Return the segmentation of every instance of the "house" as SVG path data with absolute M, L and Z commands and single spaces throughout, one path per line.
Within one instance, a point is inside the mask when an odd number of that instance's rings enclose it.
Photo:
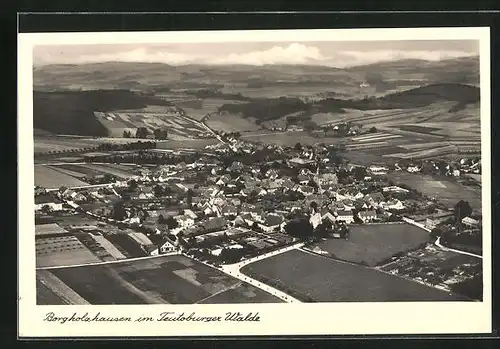
M 346 199 L 342 200 L 342 202 L 344 205 L 344 210 L 349 211 L 355 209 L 355 205 L 353 201 L 349 199 Z
M 179 225 L 179 227 L 183 229 L 188 228 L 194 225 L 194 219 L 185 214 L 183 215 L 179 215 L 174 217 L 174 218 L 177 222 Z
M 297 178 L 298 178 L 299 184 L 303 185 L 307 185 L 308 184 L 310 180 L 309 176 L 305 176 L 307 175 L 300 174 Z
M 222 208 L 221 212 L 223 216 L 235 216 L 238 214 L 238 210 L 236 206 L 231 205 L 227 205 L 223 208 Z
M 475 227 L 479 226 L 480 222 L 479 221 L 474 219 L 470 217 L 464 217 L 461 221 L 463 224 L 469 227 Z
M 312 195 L 314 192 L 314 188 L 308 186 L 302 185 L 296 190 L 299 192 L 300 192 L 306 196 L 308 195 Z
M 288 178 L 282 182 L 282 187 L 287 189 L 292 190 L 296 187 L 296 185 L 293 181 Z
M 244 197 L 247 197 L 251 195 L 254 189 L 252 188 L 247 188 L 249 187 L 245 188 L 244 188 L 240 190 L 239 194 Z
M 382 204 L 382 206 L 384 209 L 393 210 L 403 210 L 405 207 L 401 201 L 396 199 L 395 200 L 391 200 L 386 202 Z
M 431 230 L 435 228 L 440 222 L 440 220 L 436 220 L 431 218 L 427 218 L 425 224 L 425 226 L 426 228 Z
M 377 215 L 375 211 L 371 210 L 366 210 L 368 211 L 360 211 L 358 215 L 360 219 L 364 222 L 369 222 L 375 220 L 377 217 Z
M 247 213 L 246 214 L 242 214 L 240 217 L 244 220 L 244 222 L 250 226 L 254 224 L 256 221 L 251 214 Z
M 230 182 L 231 181 L 231 177 L 227 175 L 223 175 L 217 180 L 216 184 L 219 185 L 224 186 Z
M 202 223 L 201 226 L 204 232 L 206 233 L 218 231 L 223 230 L 228 227 L 228 223 L 226 219 L 222 217 L 214 217 L 216 218 L 211 218 L 208 220 Z
M 396 186 L 390 186 L 382 188 L 383 192 L 401 193 L 408 193 L 409 191 L 409 190 Z
M 375 165 L 371 165 L 368 170 L 374 174 L 386 174 L 389 169 L 385 166 Z
M 62 193 L 62 197 L 67 200 L 70 200 L 76 202 L 82 202 L 87 200 L 87 198 L 83 194 L 76 191 L 72 189 L 67 189 Z
M 348 224 L 353 222 L 355 220 L 351 211 L 347 211 L 343 210 L 345 211 L 338 211 L 337 214 L 337 221 L 342 221 Z
M 238 198 L 232 198 L 229 200 L 229 204 L 236 206 L 241 206 L 242 203 L 240 199 Z
M 265 177 L 266 177 L 273 180 L 273 179 L 277 179 L 279 176 L 279 172 L 274 169 L 270 169 L 265 173 Z
M 267 232 L 271 232 L 276 229 L 279 229 L 280 225 L 284 222 L 284 220 L 283 216 L 277 214 L 269 213 L 265 218 L 263 223 L 259 224 L 259 226 L 263 231 Z
M 320 225 L 322 221 L 322 217 L 321 213 L 318 212 L 311 215 L 309 221 L 313 227 L 313 229 L 316 229 L 317 226 Z
M 198 218 L 198 216 L 190 209 L 185 209 L 183 213 L 189 217 L 194 220 Z
M 35 197 L 35 211 L 39 211 L 46 207 L 52 211 L 59 211 L 63 210 L 63 203 L 58 199 L 54 196 L 50 194 L 44 194 L 36 196 Z
M 171 239 L 166 239 L 166 240 L 160 247 L 160 253 L 165 254 L 163 253 L 168 253 L 176 251 L 177 249 L 178 244 L 177 239 L 175 242 L 170 240 Z
M 333 223 L 336 221 L 336 217 L 330 212 L 328 211 L 321 216 L 321 221 L 325 221 L 327 220 Z
M 225 206 L 227 203 L 226 199 L 224 197 L 220 196 L 216 197 L 211 200 L 210 201 L 211 204 L 219 207 Z

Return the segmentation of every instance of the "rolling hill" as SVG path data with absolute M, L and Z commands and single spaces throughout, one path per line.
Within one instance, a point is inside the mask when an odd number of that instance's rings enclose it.
M 265 87 L 294 86 L 298 88 L 305 85 L 318 85 L 320 93 L 326 88 L 359 87 L 359 84 L 370 80 L 375 84 L 385 84 L 392 88 L 405 85 L 416 86 L 437 83 L 477 84 L 479 80 L 479 57 L 468 57 L 434 62 L 419 60 L 405 60 L 379 63 L 342 69 L 323 66 L 295 65 L 270 65 L 258 66 L 240 65 L 212 66 L 196 65 L 174 66 L 158 63 L 139 63 L 121 62 L 93 63 L 76 65 L 72 64 L 64 64 L 35 67 L 33 73 L 35 90 L 49 91 L 75 89 L 134 89 L 146 91 L 164 88 L 223 87 L 228 85 L 236 87 Z

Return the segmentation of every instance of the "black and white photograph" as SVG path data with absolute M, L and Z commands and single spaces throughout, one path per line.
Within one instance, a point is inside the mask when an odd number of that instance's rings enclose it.
M 116 34 L 119 40 L 101 40 L 95 34 L 87 40 L 71 39 L 71 32 L 59 40 L 32 40 L 28 90 L 22 93 L 32 99 L 24 106 L 29 113 L 18 117 L 32 130 L 25 151 L 32 173 L 24 185 L 35 207 L 24 212 L 31 230 L 22 233 L 35 268 L 29 272 L 35 306 L 64 308 L 87 306 L 153 305 L 165 309 L 177 305 L 204 306 L 251 306 L 283 305 L 312 306 L 316 303 L 342 304 L 344 312 L 351 306 L 405 304 L 452 307 L 489 303 L 489 246 L 491 235 L 489 209 L 489 100 L 489 57 L 482 57 L 482 45 L 489 45 L 489 36 L 465 35 L 467 27 L 456 35 L 441 35 L 438 27 L 434 38 L 426 31 L 399 38 L 387 29 L 387 39 L 366 29 L 344 36 L 334 30 L 323 36 L 306 29 L 282 37 L 270 31 L 222 40 L 223 33 L 205 36 L 164 34 L 165 40 L 130 40 L 125 33 Z M 256 311 L 230 315 L 250 322 Z

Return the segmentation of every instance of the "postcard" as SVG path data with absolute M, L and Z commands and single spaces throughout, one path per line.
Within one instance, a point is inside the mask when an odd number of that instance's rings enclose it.
M 18 89 L 19 218 L 18 313 L 19 337 L 220 336 L 381 335 L 491 333 L 491 270 L 490 49 L 489 28 L 424 28 L 246 31 L 41 33 L 19 34 Z

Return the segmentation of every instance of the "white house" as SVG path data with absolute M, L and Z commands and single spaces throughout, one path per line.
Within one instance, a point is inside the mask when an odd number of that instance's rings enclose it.
M 188 228 L 194 225 L 194 220 L 190 217 L 189 216 L 184 214 L 185 215 L 179 215 L 174 217 L 177 222 L 178 222 L 179 226 L 180 227 L 186 229 L 184 228 Z
M 396 199 L 397 200 L 391 200 L 382 204 L 382 207 L 385 209 L 399 210 L 403 210 L 405 207 L 401 201 Z
M 409 191 L 409 190 L 396 186 L 390 186 L 382 188 L 383 192 L 403 193 L 408 193 Z
M 470 217 L 464 217 L 461 222 L 465 225 L 470 227 L 474 227 L 478 226 L 480 222 L 479 221 L 474 219 Z
M 337 220 L 339 221 L 343 221 L 348 224 L 353 222 L 354 220 L 354 216 L 353 218 L 352 212 L 348 211 L 339 211 L 337 216 Z
M 318 212 L 311 215 L 309 221 L 313 227 L 313 229 L 316 229 L 317 226 L 320 225 L 322 221 L 322 217 L 320 213 Z
M 167 241 L 160 247 L 160 253 L 165 253 L 174 252 L 176 249 L 176 247 L 173 242 Z

